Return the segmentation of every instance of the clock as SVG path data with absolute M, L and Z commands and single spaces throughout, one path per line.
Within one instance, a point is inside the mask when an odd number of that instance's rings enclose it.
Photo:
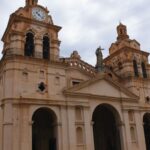
M 46 15 L 45 11 L 44 11 L 40 8 L 36 7 L 32 9 L 32 17 L 37 20 L 40 21 L 44 21 L 46 19 Z

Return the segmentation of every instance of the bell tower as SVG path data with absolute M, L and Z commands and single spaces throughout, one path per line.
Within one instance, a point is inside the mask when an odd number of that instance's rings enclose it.
M 3 43 L 4 41 L 3 56 L 21 55 L 19 56 L 34 58 L 47 59 L 47 61 L 59 61 L 59 50 L 60 42 L 58 38 L 58 33 L 60 30 L 62 28 L 54 24 L 51 15 L 49 15 L 49 11 L 47 9 L 40 5 L 38 5 L 38 0 L 26 0 L 26 6 L 22 8 L 20 8 L 11 15 L 9 21 L 8 25 L 4 34 L 2 38 Z
M 111 45 L 109 49 L 109 51 L 110 55 L 103 61 L 105 61 L 105 65 L 107 66 L 113 71 L 121 78 L 119 79 L 124 79 L 121 81 L 125 83 L 122 83 L 127 86 L 129 89 L 130 87 L 132 92 L 133 91 L 139 92 L 134 89 L 137 89 L 137 85 L 138 85 L 140 80 L 146 81 L 144 80 L 147 78 L 149 78 L 148 73 L 148 59 L 149 53 L 145 52 L 141 50 L 139 42 L 138 42 L 134 39 L 130 39 L 127 33 L 127 27 L 121 23 L 117 26 L 117 40 L 113 43 Z
M 127 30 L 126 26 L 121 23 L 117 26 L 117 33 L 118 35 L 117 40 L 120 41 L 125 39 L 129 39 L 129 36 L 127 34 Z
M 37 141 L 32 139 L 32 133 L 33 137 L 36 133 L 36 126 L 32 120 L 39 121 L 36 117 L 32 117 L 32 115 L 39 106 L 43 108 L 39 112 L 43 114 L 46 113 L 51 118 L 52 124 L 57 124 L 53 116 L 55 116 L 52 110 L 48 111 L 42 107 L 47 107 L 50 100 L 50 96 L 55 92 L 49 92 L 56 88 L 53 83 L 55 71 L 59 72 L 60 65 L 59 50 L 60 43 L 58 34 L 61 29 L 61 27 L 54 24 L 52 17 L 49 13 L 48 9 L 38 4 L 38 0 L 26 0 L 26 5 L 20 8 L 10 15 L 10 18 L 7 26 L 2 38 L 4 44 L 2 52 L 3 56 L 2 57 L 1 64 L 3 64 L 0 68 L 1 71 L 0 76 L 0 101 L 1 105 L 0 110 L 0 150 L 35 150 L 35 142 L 40 144 L 41 138 Z M 51 128 L 48 135 L 46 130 L 44 132 L 47 137 L 47 144 L 45 144 L 48 148 L 45 150 L 52 149 L 47 146 L 55 147 L 56 147 L 57 136 L 53 133 L 55 129 Z M 35 126 L 34 134 L 32 131 L 32 126 Z M 47 120 L 47 126 L 49 123 Z M 42 102 L 40 105 L 40 101 Z

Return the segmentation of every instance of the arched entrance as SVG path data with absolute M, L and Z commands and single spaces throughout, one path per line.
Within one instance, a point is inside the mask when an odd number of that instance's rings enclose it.
M 101 104 L 103 105 L 99 105 L 95 110 L 93 114 L 92 120 L 94 124 L 93 123 L 93 128 L 94 140 L 95 150 L 121 150 L 120 137 L 120 133 L 118 125 L 120 121 L 119 115 L 118 114 L 116 110 L 111 106 L 106 104 Z
M 146 145 L 146 150 L 150 150 L 150 113 L 146 113 L 143 118 L 144 128 L 145 141 Z
M 33 122 L 32 129 L 32 150 L 56 150 L 56 140 L 57 134 L 56 123 L 57 121 L 55 113 L 51 110 L 46 108 L 40 108 L 34 113 L 32 118 Z

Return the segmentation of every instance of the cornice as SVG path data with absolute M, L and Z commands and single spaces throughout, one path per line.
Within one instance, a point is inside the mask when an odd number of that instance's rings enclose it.
M 11 98 L 6 98 L 2 99 L 0 104 L 2 108 L 5 104 L 11 103 L 9 104 L 16 105 L 24 105 L 22 106 L 29 105 L 33 105 L 31 106 L 35 105 L 52 106 L 68 106 L 73 107 L 71 106 L 76 106 L 76 101 L 68 100 L 64 99 L 63 101 L 63 99 L 47 98 L 41 98 L 43 99 L 37 98 L 28 98 L 30 97 L 22 98 L 24 97 L 17 98 L 13 98 L 9 97 Z M 84 107 L 89 107 L 89 102 L 87 101 L 77 101 L 81 103 L 79 104 L 82 105 Z
M 64 95 L 69 96 L 67 97 L 80 98 L 87 98 L 92 100 L 93 99 L 103 100 L 110 101 L 115 101 L 119 102 L 117 101 L 124 102 L 132 103 L 136 103 L 139 101 L 137 99 L 133 98 L 127 98 L 117 97 L 113 97 L 102 95 L 97 95 L 82 93 L 72 92 L 64 91 Z
M 104 73 L 102 74 L 100 74 L 96 76 L 97 77 L 91 79 L 87 81 L 85 81 L 77 85 L 70 88 L 64 90 L 64 94 L 69 95 L 79 96 L 83 96 L 86 95 L 87 97 L 91 97 L 95 96 L 90 94 L 77 92 L 78 91 L 83 88 L 87 87 L 99 81 L 100 80 L 106 80 L 110 84 L 121 92 L 121 91 L 129 96 L 131 98 L 122 98 L 120 94 L 119 100 L 120 99 L 132 99 L 134 101 L 138 101 L 139 99 L 139 97 L 133 93 L 128 90 L 127 88 L 123 87 L 123 85 L 122 85 L 117 82 L 112 80 L 113 79 L 108 78 L 106 74 Z M 100 97 L 102 96 L 104 99 L 105 97 L 104 95 L 94 95 L 97 97 L 99 96 Z M 109 97 L 107 96 L 106 96 L 107 99 Z
M 146 56 L 147 57 L 148 57 L 150 53 L 140 50 L 139 50 L 129 47 L 125 46 L 127 47 L 124 47 L 119 49 L 115 52 L 110 55 L 104 59 L 104 62 L 109 61 L 109 59 L 111 59 L 116 56 L 123 52 L 130 52 L 128 51 L 141 54 Z
M 0 65 L 3 64 L 7 64 L 5 63 L 12 62 L 10 63 L 14 62 L 18 63 L 22 62 L 23 63 L 35 65 L 40 65 L 38 64 L 42 65 L 47 66 L 47 67 L 51 65 L 57 66 L 62 68 L 63 66 L 63 68 L 68 66 L 67 64 L 63 63 L 60 61 L 55 61 L 45 60 L 41 58 L 30 57 L 26 56 L 16 55 L 10 55 L 12 56 L 2 58 L 1 62 L 0 60 Z
M 10 18 L 6 29 L 3 35 L 2 39 L 3 43 L 6 36 L 7 32 L 8 34 L 11 27 L 11 25 L 15 22 L 24 22 L 30 24 L 37 25 L 47 28 L 55 30 L 57 32 L 59 32 L 60 31 L 62 27 L 55 25 L 39 21 L 28 18 L 21 16 L 18 15 L 14 13 L 11 15 L 10 14 Z

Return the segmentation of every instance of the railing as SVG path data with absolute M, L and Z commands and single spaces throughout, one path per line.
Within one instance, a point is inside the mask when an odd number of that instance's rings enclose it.
M 63 62 L 67 63 L 70 67 L 74 67 L 84 71 L 94 76 L 96 73 L 96 72 L 95 68 L 91 65 L 90 65 L 87 63 L 79 59 L 71 58 L 61 58 L 60 60 Z

